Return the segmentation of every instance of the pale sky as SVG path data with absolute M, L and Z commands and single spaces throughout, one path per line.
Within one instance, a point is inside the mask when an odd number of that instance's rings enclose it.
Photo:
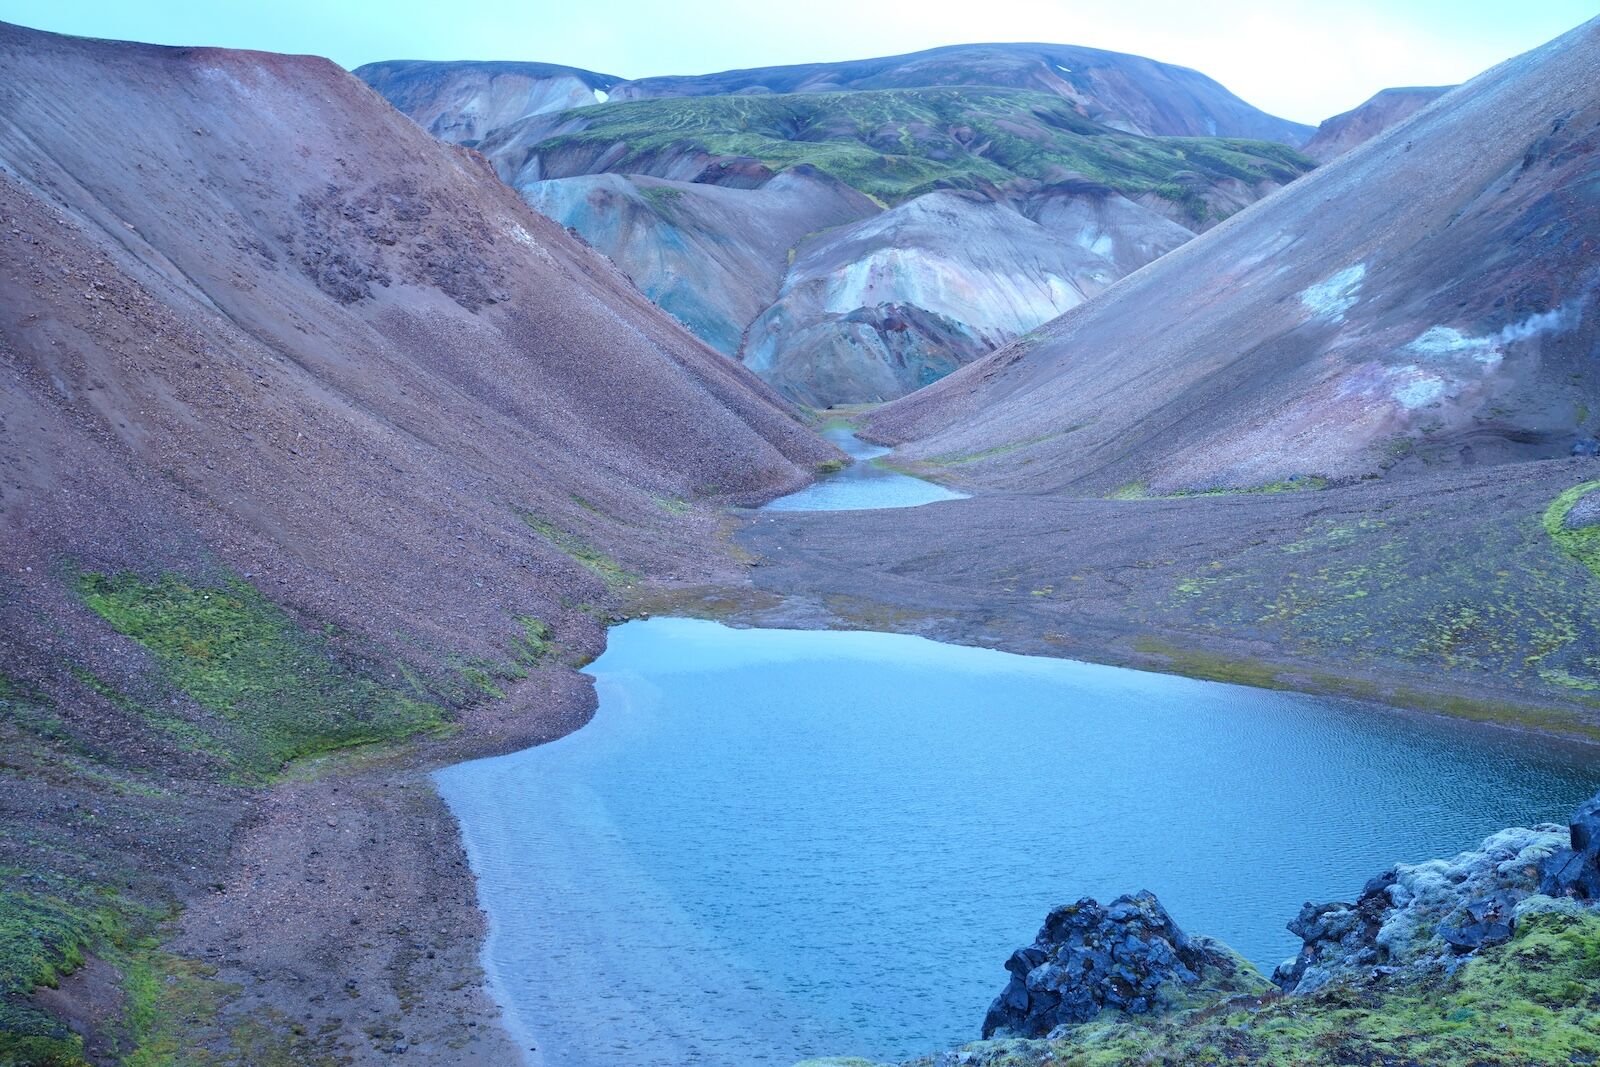
M 60 32 L 172 44 L 210 45 L 325 55 L 348 67 L 388 58 L 532 60 L 565 64 L 625 77 L 710 72 L 742 67 L 862 58 L 959 43 L 1023 40 L 1075 44 L 1139 54 L 1199 69 L 1265 111 L 1311 124 L 1356 105 L 1382 87 L 1456 83 L 1600 14 L 1600 0 L 984 0 L 456 0 L 386 0 L 0 0 L 0 19 Z

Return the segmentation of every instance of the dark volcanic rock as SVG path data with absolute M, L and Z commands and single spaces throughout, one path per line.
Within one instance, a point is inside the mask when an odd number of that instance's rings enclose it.
M 1450 858 L 1398 865 L 1369 881 L 1355 903 L 1306 904 L 1287 928 L 1303 940 L 1302 951 L 1276 968 L 1272 980 L 1286 992 L 1309 993 L 1333 981 L 1355 978 L 1364 980 L 1405 971 L 1449 970 L 1457 959 L 1481 948 L 1510 940 L 1523 908 L 1552 903 L 1541 897 L 1524 904 L 1542 891 L 1560 865 L 1561 827 L 1546 824 L 1534 827 L 1505 829 L 1485 840 L 1478 848 Z M 1580 811 L 1600 808 L 1600 799 Z
M 1121 896 L 1105 907 L 1089 897 L 1053 910 L 1032 945 L 1016 951 L 1005 965 L 1012 979 L 991 1006 L 982 1027 L 985 1040 L 997 1033 L 1040 1038 L 1060 1026 L 1088 1022 L 1106 1008 L 1141 1015 L 1170 1004 L 1172 988 L 1199 984 L 1202 972 L 1214 967 L 1231 974 L 1240 965 L 1233 955 L 1207 939 L 1186 937 L 1150 891 Z
M 1592 901 L 1600 901 L 1600 795 L 1596 795 L 1575 811 L 1570 822 L 1570 847 L 1553 854 L 1543 866 L 1540 892 L 1553 896 L 1570 896 Z

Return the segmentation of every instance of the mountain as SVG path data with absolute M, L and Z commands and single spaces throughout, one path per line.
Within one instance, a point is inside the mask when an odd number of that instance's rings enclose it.
M 1356 108 L 1324 121 L 1313 136 L 1302 147 L 1303 153 L 1320 162 L 1326 162 L 1364 143 L 1427 106 L 1454 87 L 1416 87 L 1384 89 Z
M 1100 181 L 1128 195 L 1154 194 L 1200 227 L 1210 221 L 1217 207 L 1206 198 L 1212 185 L 1284 183 L 1308 169 L 1301 155 L 1283 145 L 1238 139 L 1153 137 L 1122 133 L 1084 118 L 1068 100 L 1042 93 L 1010 89 L 943 87 L 783 95 L 689 97 L 606 104 L 529 117 L 492 132 L 478 146 L 514 188 L 545 179 L 604 172 L 616 172 L 755 188 L 786 167 L 806 163 L 890 205 L 938 188 L 1000 186 L 1021 179 L 1049 182 L 1079 177 Z
M 870 198 L 804 164 L 785 170 L 757 189 L 606 173 L 527 183 L 519 189 L 525 200 L 542 213 L 577 232 L 611 258 L 649 298 L 726 356 L 738 356 L 746 327 L 771 304 L 783 283 L 791 251 L 809 235 L 877 213 L 880 209 Z
M 777 300 L 750 325 L 743 352 L 746 364 L 788 396 L 817 407 L 874 401 L 903 395 L 928 384 L 1107 288 L 1112 282 L 1188 240 L 1192 232 L 1107 188 L 1089 183 L 1063 183 L 1012 203 L 965 190 L 928 193 L 875 216 L 813 236 L 800 245 Z
M 398 60 L 363 65 L 353 72 L 432 134 L 451 143 L 473 145 L 490 131 L 530 116 L 604 101 L 620 78 L 553 64 L 518 62 L 439 62 Z
M 816 406 L 877 401 L 900 396 L 1066 310 L 1138 266 L 1297 177 L 1311 165 L 1289 147 L 1259 141 L 1149 137 L 1117 132 L 1083 117 L 1081 106 L 1058 94 L 1019 89 L 937 88 L 637 99 L 530 115 L 488 132 L 475 143 L 523 198 L 612 257 L 644 291 L 719 350 L 742 359 L 791 397 Z M 928 216 L 935 209 L 910 206 L 917 198 L 951 189 L 975 190 L 998 210 L 950 209 L 973 200 L 940 196 L 941 220 L 953 228 L 938 239 L 954 256 L 923 249 L 902 253 L 885 244 L 905 229 L 897 220 Z M 815 289 L 802 272 L 835 255 L 822 246 L 847 247 L 875 280 L 859 292 L 873 302 L 845 306 L 837 290 L 824 308 L 803 295 Z M 927 300 L 931 288 L 977 293 L 1026 275 L 1022 286 L 1041 295 L 1006 299 L 1019 312 L 962 319 L 949 299 Z M 1037 218 L 1074 195 L 1101 221 L 1084 250 L 1070 253 Z M 1123 250 L 1108 259 L 1093 250 L 1095 241 L 1112 241 Z M 897 259 L 894 271 L 865 266 L 875 255 Z M 390 95 L 422 121 L 432 113 Z M 963 262 L 965 251 L 982 248 L 982 265 Z M 877 235 L 877 250 L 863 247 L 863 235 Z M 858 227 L 847 234 L 825 232 L 847 223 Z M 982 296 L 955 302 L 975 310 Z M 869 221 L 883 206 L 889 218 Z
M 591 699 L 571 667 L 596 650 L 620 592 L 646 574 L 688 582 L 738 571 L 721 544 L 726 519 L 700 500 L 753 502 L 808 482 L 815 465 L 834 457 L 753 374 L 702 345 L 641 295 L 612 265 L 523 204 L 476 154 L 435 141 L 348 73 L 319 58 L 77 40 L 0 24 L 0 634 L 0 826 L 0 1062 L 107 1063 L 137 1044 L 193 1049 L 163 1026 L 214 1027 L 206 1056 L 289 1063 L 376 1054 L 370 1027 L 406 1025 L 416 1059 L 454 1063 L 481 1018 L 488 1055 L 500 1041 L 476 984 L 474 954 L 441 940 L 408 959 L 465 992 L 449 1004 L 409 1009 L 394 955 L 414 941 L 358 924 L 402 907 L 473 942 L 478 918 L 443 808 L 401 758 L 364 786 L 329 751 L 408 737 L 470 753 L 529 744 L 580 724 Z M 384 905 L 360 905 L 379 878 L 357 858 L 370 839 L 382 855 Z M 334 1009 L 361 982 L 364 1032 Z M 324 769 L 283 784 L 284 763 L 315 754 Z M 169 951 L 148 938 L 182 906 Z
M 1600 192 L 1594 181 L 1600 122 L 1600 21 L 1482 75 L 1410 120 L 1162 258 L 1103 296 L 875 415 L 868 426 L 881 439 L 903 442 L 906 459 L 979 456 L 958 469 L 963 481 L 1049 492 L 1157 492 L 1320 484 L 1464 465 L 1562 456 L 1586 446 L 1600 427 L 1591 401 L 1600 385 L 1600 318 L 1594 305 L 1600 267 L 1591 250 L 1600 238 Z
M 1061 97 L 1091 121 L 1126 132 L 1146 135 L 1211 136 L 1279 141 L 1292 146 L 1302 145 L 1313 129 L 1260 112 L 1197 71 L 1136 56 L 1077 46 L 1021 43 L 957 45 L 897 56 L 831 63 L 804 64 L 731 71 L 711 75 L 655 77 L 620 83 L 611 94 L 617 100 L 766 93 L 781 94 L 965 86 L 1023 89 Z

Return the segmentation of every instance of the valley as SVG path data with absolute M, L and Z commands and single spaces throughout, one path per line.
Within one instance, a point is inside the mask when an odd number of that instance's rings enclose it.
M 1557 1064 L 1600 1056 L 1594 757 L 1600 737 L 1600 180 L 1600 20 L 1448 89 L 1392 89 L 1316 128 L 1267 115 L 1193 69 L 1070 45 L 966 45 L 874 59 L 632 79 L 553 63 L 381 61 L 351 71 L 313 56 L 96 40 L 0 25 L 0 1067 L 733 1063 L 1096 1064 Z
M 1079 53 L 1030 57 L 1013 48 L 981 47 L 916 58 L 901 71 L 859 79 L 828 72 L 799 82 L 800 72 L 748 72 L 777 91 L 752 95 L 751 86 L 703 92 L 659 81 L 612 84 L 605 97 L 558 108 L 548 102 L 569 76 L 511 80 L 500 64 L 377 64 L 359 71 L 400 108 L 448 140 L 462 127 L 479 134 L 470 142 L 527 201 L 611 257 L 645 293 L 715 348 L 744 362 L 790 398 L 816 408 L 893 399 L 943 376 L 1093 296 L 1115 281 L 1310 169 L 1312 163 L 1284 143 L 1296 134 L 1204 83 L 1188 90 L 1210 136 L 1192 136 L 1198 119 L 1146 115 L 1157 86 L 1136 79 L 1139 94 L 1112 97 L 1090 71 L 1134 60 L 1101 53 L 1076 75 L 1062 64 Z M 504 101 L 521 92 L 524 115 L 487 127 L 481 101 Z M 852 282 L 829 288 L 821 279 L 841 274 Z M 1143 80 L 1169 73 L 1144 62 Z

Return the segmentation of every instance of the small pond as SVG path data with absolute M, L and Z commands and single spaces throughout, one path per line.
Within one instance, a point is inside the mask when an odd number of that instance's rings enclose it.
M 700 620 L 654 619 L 614 628 L 606 653 L 591 666 L 601 701 L 593 723 L 550 745 L 441 770 L 437 784 L 460 821 L 491 927 L 484 963 L 514 1031 L 551 1067 L 782 1066 L 824 1052 L 896 1060 L 973 1039 L 1012 949 L 1030 940 L 1054 904 L 1151 888 L 1187 930 L 1220 937 L 1267 969 L 1298 945 L 1284 927 L 1303 901 L 1348 898 L 1389 863 L 1454 853 L 1507 825 L 1562 819 L 1600 783 L 1594 751 L 1350 703 L 875 633 L 739 630 Z
M 802 490 L 774 500 L 764 506 L 764 510 L 805 511 L 859 510 L 912 507 L 944 500 L 964 499 L 967 495 L 922 479 L 896 472 L 872 462 L 893 450 L 861 441 L 847 427 L 835 426 L 822 431 L 821 435 L 849 455 L 853 463 L 839 471 L 822 477 Z

